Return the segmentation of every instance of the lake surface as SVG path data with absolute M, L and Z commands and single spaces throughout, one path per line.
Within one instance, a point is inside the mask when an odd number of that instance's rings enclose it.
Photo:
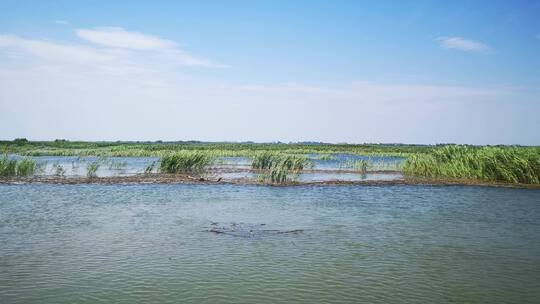
M 540 190 L 451 186 L 445 187 L 412 186 L 358 187 L 350 186 L 280 187 L 221 185 L 0 185 L 0 303 L 370 303 L 537 303 L 540 298 Z M 207 232 L 214 227 L 240 227 L 241 233 L 229 234 Z M 296 233 L 276 233 L 290 230 L 303 230 Z

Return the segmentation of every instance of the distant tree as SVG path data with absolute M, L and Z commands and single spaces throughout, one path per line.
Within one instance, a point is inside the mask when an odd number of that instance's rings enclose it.
M 13 141 L 14 144 L 17 145 L 23 145 L 28 143 L 28 140 L 25 138 L 15 138 Z

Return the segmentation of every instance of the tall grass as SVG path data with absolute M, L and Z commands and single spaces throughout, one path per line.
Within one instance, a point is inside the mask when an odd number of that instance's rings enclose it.
M 20 159 L 21 160 L 13 159 L 9 159 L 6 154 L 4 157 L 0 159 L 0 176 L 6 177 L 15 176 L 29 176 L 33 175 L 36 170 L 36 164 L 34 160 L 28 158 Z
M 345 169 L 350 169 L 357 170 L 363 173 L 366 173 L 370 171 L 402 171 L 403 161 L 401 160 L 374 160 L 371 158 L 367 159 L 360 159 L 362 160 L 354 159 L 347 159 L 340 164 L 340 168 Z
M 528 149 L 493 147 L 480 147 L 451 145 L 442 147 L 435 150 L 428 154 L 420 155 L 418 154 L 409 156 L 403 168 L 404 173 L 408 175 L 432 178 L 443 178 L 513 183 L 536 184 L 540 183 L 540 155 L 537 151 Z
M 339 166 L 342 168 L 348 168 L 356 170 L 358 170 L 362 173 L 367 173 L 368 169 L 370 166 L 370 162 L 367 160 L 354 160 L 348 159 Z
M 18 161 L 17 163 L 16 174 L 19 176 L 28 176 L 33 175 L 36 169 L 36 162 L 33 160 L 28 158 L 24 158 L 24 159 Z
M 321 160 L 333 160 L 334 158 L 334 156 L 330 154 L 321 154 L 317 156 L 316 159 Z
M 210 153 L 198 151 L 181 151 L 165 155 L 161 158 L 160 165 L 160 171 L 166 173 L 203 173 L 206 169 L 212 162 L 215 157 Z
M 252 163 L 252 169 L 263 170 L 261 176 L 261 180 L 272 183 L 283 183 L 293 179 L 305 168 L 311 165 L 307 157 L 299 155 L 294 155 L 272 152 L 263 152 L 254 156 Z
M 97 177 L 97 171 L 101 165 L 100 160 L 97 160 L 87 165 L 87 177 L 89 178 L 93 178 Z
M 66 172 L 66 171 L 63 166 L 57 163 L 54 163 L 52 167 L 52 174 L 55 176 L 60 177 L 64 177 Z
M 152 162 L 145 167 L 144 172 L 145 174 L 149 174 L 153 172 L 156 164 L 156 162 L 154 161 Z

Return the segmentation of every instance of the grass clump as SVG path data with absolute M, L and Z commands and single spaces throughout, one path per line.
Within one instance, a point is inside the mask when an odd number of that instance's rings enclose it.
M 109 169 L 112 170 L 124 170 L 127 166 L 127 162 L 125 161 L 116 161 L 110 160 L 109 163 Z
M 402 171 L 403 164 L 403 160 L 375 160 L 371 158 L 366 159 L 348 159 L 340 164 L 340 168 L 347 169 L 351 169 L 359 171 L 363 174 L 372 171 Z
M 349 168 L 360 171 L 360 172 L 364 174 L 367 173 L 368 169 L 370 166 L 370 162 L 367 160 L 354 160 L 348 159 L 340 166 L 343 168 Z
M 437 149 L 428 154 L 420 155 L 413 155 L 409 156 L 403 167 L 404 173 L 408 175 L 432 178 L 443 178 L 497 182 L 532 184 L 536 184 L 540 183 L 540 153 L 533 150 L 521 149 L 510 147 L 482 147 L 449 145 Z
M 13 159 L 9 159 L 7 158 L 9 157 L 5 156 L 0 160 L 0 176 L 6 177 L 9 176 L 15 176 L 16 172 L 17 160 Z
M 330 154 L 320 154 L 322 155 L 318 155 L 317 158 L 319 160 L 324 160 L 328 161 L 329 160 L 333 160 L 334 158 L 334 156 Z
M 251 169 L 264 170 L 260 177 L 264 181 L 272 183 L 284 183 L 293 179 L 305 168 L 309 166 L 310 164 L 307 157 L 299 155 L 291 155 L 272 152 L 263 152 L 254 156 Z
M 153 172 L 156 164 L 156 162 L 154 161 L 152 162 L 145 167 L 144 172 L 145 174 L 149 174 Z
M 29 158 L 19 159 L 21 160 L 13 159 L 9 159 L 6 154 L 0 161 L 0 176 L 4 177 L 17 176 L 29 176 L 33 175 L 36 170 L 36 162 Z
M 100 165 L 100 161 L 98 160 L 87 165 L 87 177 L 89 178 L 93 178 L 97 177 L 97 170 L 99 169 Z
M 36 169 L 36 163 L 33 159 L 25 158 L 21 160 L 20 159 L 17 163 L 16 174 L 18 176 L 29 176 L 33 175 Z
M 203 173 L 207 167 L 211 164 L 214 158 L 210 153 L 199 151 L 183 151 L 165 155 L 161 158 L 160 165 L 160 171 L 166 173 L 171 173 L 175 174 L 180 173 Z
M 66 172 L 66 171 L 63 166 L 57 163 L 54 163 L 52 167 L 52 174 L 55 176 L 60 177 L 64 177 Z

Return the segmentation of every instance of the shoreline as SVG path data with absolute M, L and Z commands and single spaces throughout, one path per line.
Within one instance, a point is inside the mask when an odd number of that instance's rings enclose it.
M 480 181 L 409 178 L 405 177 L 403 179 L 391 180 L 342 181 L 338 180 L 318 182 L 302 182 L 292 181 L 280 184 L 274 184 L 245 179 L 234 179 L 230 180 L 214 179 L 178 174 L 168 174 L 154 173 L 152 174 L 140 174 L 128 176 L 94 177 L 95 178 L 81 177 L 64 177 L 44 176 L 22 177 L 0 177 L 0 184 L 14 185 L 37 184 L 58 184 L 62 185 L 95 184 L 107 185 L 120 184 L 132 185 L 157 184 L 198 184 L 217 185 L 221 184 L 240 185 L 254 185 L 275 187 L 296 186 L 397 186 L 401 185 L 405 186 L 409 185 L 428 186 L 472 186 L 513 188 L 524 189 L 540 189 L 540 184 L 517 184 L 486 182 Z

